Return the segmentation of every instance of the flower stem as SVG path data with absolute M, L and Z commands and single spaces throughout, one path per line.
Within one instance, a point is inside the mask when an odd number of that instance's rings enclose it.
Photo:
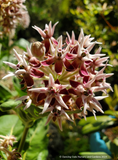
M 20 143 L 18 148 L 18 152 L 21 152 L 24 146 L 26 137 L 29 129 L 29 127 L 25 126 L 22 137 L 21 138 Z

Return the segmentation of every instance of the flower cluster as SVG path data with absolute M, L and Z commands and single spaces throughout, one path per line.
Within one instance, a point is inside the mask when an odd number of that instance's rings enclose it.
M 9 146 L 13 147 L 13 142 L 17 141 L 16 140 L 16 139 L 13 135 L 7 136 L 0 135 L 0 151 L 2 151 L 6 154 L 7 158 L 7 160 L 17 160 L 18 158 L 21 159 L 21 156 L 19 152 L 16 152 L 16 149 L 14 149 L 11 151 L 9 150 Z
M 9 35 L 9 32 L 11 35 L 11 33 L 13 34 L 17 25 L 20 24 L 25 28 L 27 28 L 29 24 L 30 21 L 29 16 L 27 12 L 27 10 L 25 6 L 25 5 L 22 4 L 26 1 L 24 0 L 1 0 L 0 3 L 0 26 L 1 30 L 0 34 L 5 34 Z
M 24 110 L 28 108 L 33 104 L 38 107 L 41 106 L 43 107 L 42 112 L 39 114 L 49 113 L 46 124 L 49 123 L 50 120 L 57 121 L 60 128 L 62 131 L 62 119 L 63 115 L 67 120 L 73 121 L 77 118 L 81 118 L 82 116 L 86 119 L 87 110 L 93 113 L 96 119 L 96 111 L 103 113 L 102 107 L 99 101 L 108 96 L 106 91 L 108 88 L 112 89 L 109 83 L 107 83 L 105 79 L 113 75 L 112 73 L 107 74 L 103 72 L 108 64 L 108 57 L 103 57 L 106 55 L 101 53 L 101 47 L 96 50 L 95 54 L 90 53 L 93 48 L 95 44 L 100 44 L 94 40 L 88 35 L 84 36 L 82 28 L 77 40 L 75 39 L 75 35 L 73 31 L 71 37 L 67 32 L 67 37 L 64 44 L 61 36 L 56 39 L 53 36 L 55 28 L 57 24 L 56 22 L 52 27 L 51 21 L 48 26 L 46 23 L 44 30 L 36 26 L 32 27 L 38 31 L 42 38 L 41 42 L 38 41 L 31 44 L 30 48 L 27 48 L 27 51 L 22 54 L 18 54 L 16 50 L 14 50 L 15 55 L 18 61 L 18 64 L 14 64 L 7 61 L 3 62 L 15 70 L 11 72 L 2 79 L 12 76 L 16 76 L 21 79 L 21 83 L 27 88 L 27 95 L 21 97 L 17 99 L 23 102 L 16 107 L 18 108 L 24 106 Z M 34 78 L 39 80 L 40 87 L 36 88 L 34 86 Z M 95 93 L 100 91 L 106 93 L 106 96 L 96 96 Z M 98 70 L 99 66 L 101 68 Z

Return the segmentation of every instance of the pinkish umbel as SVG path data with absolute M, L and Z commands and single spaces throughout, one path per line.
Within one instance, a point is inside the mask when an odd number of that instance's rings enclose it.
M 105 54 L 101 54 L 101 47 L 99 47 L 95 54 L 91 54 L 91 50 L 94 48 L 95 44 L 100 44 L 96 41 L 92 42 L 94 38 L 92 38 L 88 35 L 84 36 L 82 28 L 80 34 L 76 40 L 73 30 L 71 37 L 67 32 L 67 37 L 65 43 L 63 43 L 63 38 L 61 34 L 57 39 L 53 37 L 56 23 L 52 27 L 52 23 L 50 21 L 49 25 L 45 25 L 45 29 L 43 30 L 36 26 L 32 27 L 37 30 L 41 36 L 43 40 L 40 42 L 33 43 L 30 48 L 27 48 L 27 52 L 20 55 L 14 50 L 16 57 L 18 61 L 18 64 L 14 64 L 9 62 L 3 62 L 6 64 L 15 70 L 15 71 L 2 78 L 3 79 L 14 75 L 22 79 L 22 83 L 24 83 L 27 88 L 27 95 L 21 97 L 17 99 L 23 101 L 16 108 L 23 107 L 26 109 L 30 107 L 33 107 L 32 103 L 38 107 L 43 107 L 42 111 L 39 115 L 44 115 L 45 113 L 49 113 L 46 124 L 48 124 L 50 120 L 56 121 L 62 131 L 62 124 L 63 116 L 68 120 L 72 121 L 83 116 L 86 120 L 87 111 L 92 112 L 96 119 L 96 111 L 103 113 L 102 107 L 99 101 L 107 97 L 108 97 L 107 91 L 108 87 L 113 92 L 111 85 L 105 81 L 107 78 L 113 75 L 112 73 L 104 73 L 105 68 L 109 65 L 108 60 L 109 57 L 105 57 Z M 34 85 L 34 76 L 41 86 L 36 88 Z M 106 94 L 105 96 L 96 96 L 96 92 L 102 92 Z M 104 67 L 102 68 L 99 71 L 99 67 Z

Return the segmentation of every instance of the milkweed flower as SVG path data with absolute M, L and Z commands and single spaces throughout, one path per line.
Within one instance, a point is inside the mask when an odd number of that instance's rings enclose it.
M 38 78 L 43 76 L 44 74 L 44 73 L 35 68 L 30 66 L 31 65 L 28 65 L 25 59 L 25 53 L 23 53 L 22 57 L 20 54 L 19 55 L 15 49 L 14 51 L 16 59 L 17 57 L 18 64 L 14 64 L 9 62 L 4 61 L 5 65 L 6 63 L 7 65 L 15 70 L 14 72 L 11 72 L 7 75 L 2 78 L 4 79 L 12 76 L 16 76 L 22 80 L 21 84 L 22 83 L 25 83 L 28 88 L 30 88 L 34 83 L 32 76 L 33 77 L 38 77 Z
M 45 25 L 45 29 L 43 30 L 35 25 L 33 28 L 38 31 L 42 38 L 41 42 L 38 41 L 31 44 L 30 48 L 27 48 L 27 51 L 20 55 L 15 51 L 15 55 L 18 61 L 18 64 L 14 64 L 9 62 L 3 62 L 6 64 L 15 70 L 15 71 L 3 77 L 3 79 L 14 75 L 22 79 L 22 83 L 24 83 L 27 88 L 27 94 L 17 99 L 23 101 L 15 108 L 24 107 L 24 109 L 30 108 L 29 109 L 35 105 L 37 107 L 42 108 L 42 112 L 39 113 L 39 115 L 44 115 L 48 113 L 48 117 L 46 123 L 47 125 L 51 120 L 58 123 L 60 129 L 62 130 L 62 123 L 63 117 L 70 121 L 74 121 L 75 119 L 83 117 L 86 119 L 87 113 L 88 111 L 93 113 L 93 114 L 96 119 L 96 111 L 104 113 L 101 105 L 99 101 L 107 97 L 108 97 L 107 88 L 113 91 L 110 83 L 107 83 L 107 79 L 114 74 L 112 73 L 103 73 L 107 66 L 112 66 L 108 62 L 108 57 L 101 53 L 101 47 L 98 48 L 94 55 L 91 52 L 96 44 L 101 44 L 98 42 L 93 40 L 95 39 L 89 35 L 84 35 L 82 28 L 77 40 L 75 37 L 74 30 L 71 37 L 67 32 L 67 37 L 64 44 L 62 35 L 57 38 L 57 39 L 53 37 L 54 35 L 55 26 L 58 24 L 56 22 L 52 27 L 52 23 L 50 21 L 49 25 Z M 34 78 L 39 81 L 39 85 L 37 88 L 34 84 Z M 96 95 L 97 92 L 102 92 L 106 94 L 105 96 Z
M 21 25 L 20 24 L 25 28 L 27 28 L 29 26 L 30 20 L 27 10 L 25 5 L 22 4 L 26 1 L 24 0 L 1 0 L 0 3 L 0 19 L 1 33 L 5 34 L 6 35 L 10 35 L 15 32 L 15 27 L 16 29 L 17 25 Z
M 1 135 L 0 136 L 0 151 L 4 152 L 4 154 L 6 154 L 8 160 L 11 160 L 22 159 L 21 156 L 21 154 L 20 153 L 15 150 L 17 149 L 13 149 L 12 151 L 13 143 L 14 142 L 16 142 L 16 138 L 12 135 L 7 136 Z

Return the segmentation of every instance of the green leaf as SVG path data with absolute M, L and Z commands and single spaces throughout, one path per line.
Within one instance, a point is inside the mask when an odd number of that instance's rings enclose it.
M 48 152 L 48 150 L 43 150 L 43 151 L 39 153 L 38 158 L 37 160 L 47 160 Z
M 112 117 L 106 116 L 97 116 L 97 120 L 95 120 L 95 119 L 92 115 L 91 117 L 87 117 L 87 120 L 82 119 L 81 121 L 80 119 L 79 125 L 84 126 L 82 129 L 82 133 L 84 134 L 88 134 L 88 133 L 97 131 L 112 125 L 116 123 L 113 119 Z
M 116 137 L 113 142 L 115 145 L 116 143 L 117 148 L 118 146 L 118 137 Z
M 6 154 L 2 151 L 0 151 L 0 157 L 1 159 L 0 160 L 7 160 L 7 158 Z
M 107 110 L 103 113 L 106 114 L 114 116 L 117 114 L 118 114 L 118 111 Z
M 0 101 L 4 101 L 12 96 L 12 94 L 10 90 L 4 86 L 0 84 Z
M 25 123 L 25 126 L 30 127 L 33 125 L 33 118 L 31 114 L 27 113 L 28 112 L 22 109 L 23 108 L 19 108 L 16 110 L 20 118 L 24 125 Z
M 111 160 L 111 158 L 107 153 L 103 152 L 81 152 L 79 153 L 81 157 L 82 158 L 86 158 L 90 160 L 94 160 L 92 159 L 99 160 L 103 159 L 106 160 Z
M 26 39 L 22 38 L 20 38 L 16 43 L 16 45 L 24 49 L 28 48 L 26 47 L 29 46 L 30 46 L 30 44 Z
M 23 160 L 39 160 L 39 158 L 43 157 L 44 160 L 46 160 L 46 158 L 48 154 L 47 146 L 48 144 L 48 140 L 46 136 L 47 132 L 47 127 L 45 127 L 46 118 L 42 118 L 39 122 L 39 120 L 34 124 L 32 128 L 30 128 L 28 133 L 27 142 L 29 142 L 29 147 L 26 151 L 23 156 Z
M 14 108 L 15 107 L 19 104 L 19 102 L 11 99 L 5 102 L 0 105 L 0 110 L 4 112 Z
M 18 78 L 14 77 L 13 79 L 13 83 L 14 87 L 17 92 L 19 96 L 23 96 L 27 94 L 25 92 L 21 90 L 21 86 Z
M 110 148 L 111 153 L 112 152 L 114 159 L 116 158 L 117 160 L 118 156 L 118 138 L 116 138 L 113 140 L 113 144 L 111 141 Z
M 18 138 L 16 139 L 19 140 L 22 134 L 22 133 L 24 126 L 23 126 L 21 121 L 19 119 L 17 115 L 3 115 L 5 116 L 1 116 L 0 119 L 0 134 L 2 135 L 6 135 L 4 136 L 12 134 L 13 135 Z

